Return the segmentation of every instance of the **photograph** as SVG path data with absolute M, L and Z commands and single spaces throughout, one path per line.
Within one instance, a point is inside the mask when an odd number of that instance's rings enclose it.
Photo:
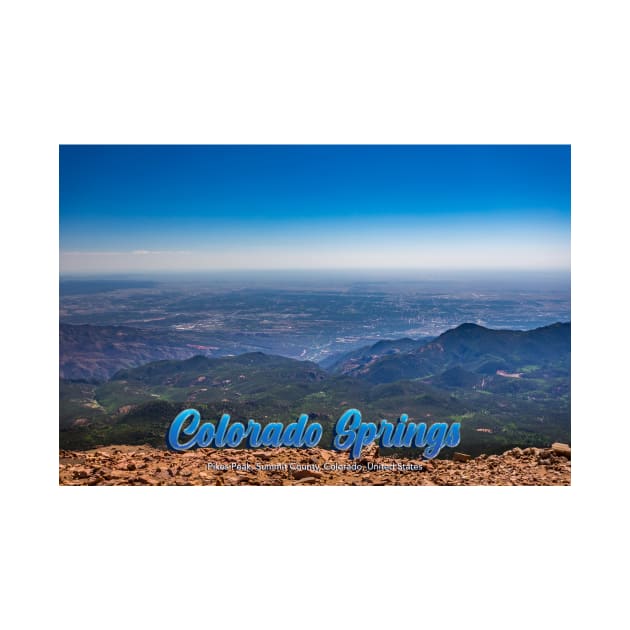
M 571 485 L 571 148 L 567 145 L 59 145 L 60 260 L 59 296 L 59 484 L 64 485 L 356 486 Z

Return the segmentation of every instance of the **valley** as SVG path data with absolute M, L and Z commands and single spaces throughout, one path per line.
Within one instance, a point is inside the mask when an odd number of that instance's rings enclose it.
M 110 444 L 148 444 L 161 449 L 169 422 L 183 409 L 194 407 L 207 419 L 217 420 L 224 412 L 236 420 L 292 422 L 304 412 L 324 426 L 323 446 L 330 445 L 334 423 L 348 407 L 358 407 L 369 421 L 396 420 L 402 412 L 423 423 L 462 421 L 462 443 L 469 454 L 498 453 L 514 447 L 543 447 L 555 441 L 570 442 L 570 324 L 556 324 L 525 332 L 491 330 L 467 323 L 424 343 L 405 340 L 385 344 L 380 342 L 325 369 L 315 363 L 260 353 L 246 353 L 230 357 L 195 356 L 181 360 L 163 360 L 120 370 L 100 384 L 60 379 L 60 444 L 62 448 L 90 448 Z M 505 370 L 521 373 L 518 379 L 504 377 Z M 402 449 L 408 456 L 417 456 L 417 449 Z

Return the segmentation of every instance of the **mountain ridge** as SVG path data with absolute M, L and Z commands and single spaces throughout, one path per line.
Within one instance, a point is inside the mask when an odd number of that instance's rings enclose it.
M 379 383 L 411 378 L 426 378 L 443 372 L 451 367 L 461 367 L 476 373 L 495 373 L 499 370 L 508 371 L 524 366 L 529 362 L 538 365 L 541 361 L 556 360 L 560 354 L 563 360 L 567 360 L 570 354 L 570 322 L 558 322 L 553 324 L 525 331 L 487 328 L 473 323 L 465 323 L 446 331 L 433 340 L 407 351 L 373 358 L 368 356 L 368 361 L 354 361 L 339 368 L 335 372 L 362 378 Z

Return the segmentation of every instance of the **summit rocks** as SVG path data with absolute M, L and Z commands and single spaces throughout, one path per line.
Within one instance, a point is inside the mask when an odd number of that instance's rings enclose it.
M 550 449 L 529 448 L 509 450 L 501 455 L 483 455 L 466 461 L 405 459 L 383 456 L 375 449 L 369 453 L 370 471 L 365 463 L 350 460 L 347 454 L 318 448 L 306 449 L 280 448 L 254 450 L 238 449 L 200 449 L 183 453 L 176 453 L 147 446 L 112 446 L 86 451 L 60 450 L 59 455 L 59 485 L 259 485 L 263 486 L 296 485 L 450 485 L 571 485 L 570 446 L 554 444 Z

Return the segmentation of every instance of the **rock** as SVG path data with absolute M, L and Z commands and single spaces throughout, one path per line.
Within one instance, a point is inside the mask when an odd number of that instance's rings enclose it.
M 348 466 L 348 454 L 316 448 L 302 451 L 286 448 L 273 448 L 262 454 L 259 450 L 223 450 L 219 452 L 199 453 L 194 457 L 147 447 L 134 448 L 120 447 L 116 451 L 110 448 L 90 451 L 60 451 L 59 481 L 60 485 L 257 485 L 271 486 L 320 485 L 334 486 L 381 485 L 494 485 L 571 485 L 570 447 L 565 444 L 546 449 L 520 449 L 521 456 L 515 448 L 502 454 L 474 458 L 464 453 L 456 453 L 452 460 L 410 460 L 388 456 L 379 458 L 377 463 L 393 465 L 394 469 L 387 472 L 330 468 L 325 471 L 318 470 L 314 463 L 327 461 L 344 467 Z M 231 465 L 268 461 L 308 465 L 299 470 L 279 469 L 262 471 L 234 472 Z M 417 462 L 425 468 L 421 474 L 397 467 Z M 206 470 L 207 461 L 222 464 L 226 468 Z M 145 466 L 147 457 L 153 462 L 149 467 Z
M 297 480 L 305 479 L 309 477 L 318 478 L 322 478 L 322 473 L 316 470 L 311 470 L 306 469 L 302 470 L 295 470 L 291 471 L 292 477 Z
M 553 453 L 559 455 L 566 457 L 567 459 L 571 459 L 571 449 L 569 445 L 562 443 L 553 443 L 551 447 Z
M 312 476 L 307 476 L 309 477 L 304 477 L 299 480 L 298 483 L 301 484 L 314 483 L 318 482 L 316 478 Z
M 379 448 L 378 443 L 374 442 L 369 445 L 363 449 L 363 458 L 370 460 L 376 459 L 379 455 Z
M 320 454 L 320 459 L 326 462 L 330 461 L 330 460 L 332 456 L 330 452 L 325 450 L 322 450 Z
M 453 453 L 453 461 L 456 462 L 467 462 L 471 460 L 472 459 L 470 455 L 458 452 Z

